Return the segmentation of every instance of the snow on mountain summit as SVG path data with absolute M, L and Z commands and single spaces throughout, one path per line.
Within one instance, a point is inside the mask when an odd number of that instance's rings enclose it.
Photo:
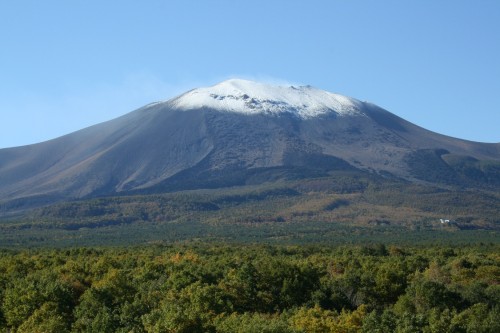
M 267 113 L 276 114 L 287 112 L 293 113 L 302 118 L 309 118 L 332 112 L 341 115 L 361 113 L 361 102 L 355 99 L 317 89 L 310 86 L 293 86 L 273 85 L 238 79 L 231 79 L 209 87 L 194 89 L 180 96 L 173 100 L 174 107 L 181 109 L 211 108 L 219 110 L 249 114 Z

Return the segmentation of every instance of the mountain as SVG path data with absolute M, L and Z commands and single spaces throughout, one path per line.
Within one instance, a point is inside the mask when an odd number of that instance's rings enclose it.
M 63 201 L 108 196 L 172 192 L 184 190 L 250 185 L 289 180 L 318 178 L 338 172 L 358 172 L 388 179 L 397 179 L 414 183 L 465 188 L 481 188 L 496 191 L 500 188 L 500 144 L 471 142 L 438 134 L 417 126 L 375 105 L 308 86 L 277 86 L 237 79 L 225 81 L 210 87 L 195 89 L 167 101 L 150 104 L 116 119 L 103 123 L 42 143 L 0 150 L 0 203 L 3 213 Z

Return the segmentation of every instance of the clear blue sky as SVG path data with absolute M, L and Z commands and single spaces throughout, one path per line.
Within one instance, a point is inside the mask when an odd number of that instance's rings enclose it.
M 18 0 L 0 1 L 0 148 L 44 141 L 122 115 L 150 102 L 167 99 L 188 89 L 213 84 L 232 77 L 312 85 L 319 88 L 373 102 L 410 121 L 439 133 L 476 141 L 500 142 L 500 0 L 466 1 L 453 0 L 363 1 L 353 0 L 309 1 L 208 1 L 147 1 Z

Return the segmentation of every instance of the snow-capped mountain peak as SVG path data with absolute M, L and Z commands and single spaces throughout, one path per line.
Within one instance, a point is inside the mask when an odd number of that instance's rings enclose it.
M 207 108 L 247 114 L 269 113 L 268 114 L 292 113 L 302 118 L 309 118 L 332 112 L 341 115 L 361 113 L 361 102 L 355 99 L 317 89 L 310 86 L 296 86 L 274 85 L 239 79 L 230 79 L 209 87 L 194 89 L 180 96 L 172 101 L 175 107 L 186 110 L 201 108 Z

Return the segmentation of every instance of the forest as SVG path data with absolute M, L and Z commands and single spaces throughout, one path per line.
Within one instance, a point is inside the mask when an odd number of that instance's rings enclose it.
M 492 243 L 465 246 L 353 245 L 328 246 L 320 245 L 273 245 L 213 243 L 192 241 L 187 243 L 141 245 L 137 246 L 4 249 L 0 251 L 0 332 L 295 332 L 500 332 L 500 246 Z
M 443 188 L 391 179 L 383 179 L 372 175 L 345 172 L 325 177 L 226 188 L 183 191 L 172 193 L 155 193 L 93 198 L 58 203 L 27 210 L 21 203 L 0 203 L 0 246 L 24 248 L 34 246 L 46 247 L 119 245 L 142 244 L 161 241 L 167 243 L 197 239 L 222 242 L 308 243 L 343 244 L 387 243 L 443 244 L 497 242 L 500 229 L 498 209 L 500 205 L 500 194 L 496 191 L 453 188 Z M 447 219 L 452 222 L 443 226 L 439 219 Z

